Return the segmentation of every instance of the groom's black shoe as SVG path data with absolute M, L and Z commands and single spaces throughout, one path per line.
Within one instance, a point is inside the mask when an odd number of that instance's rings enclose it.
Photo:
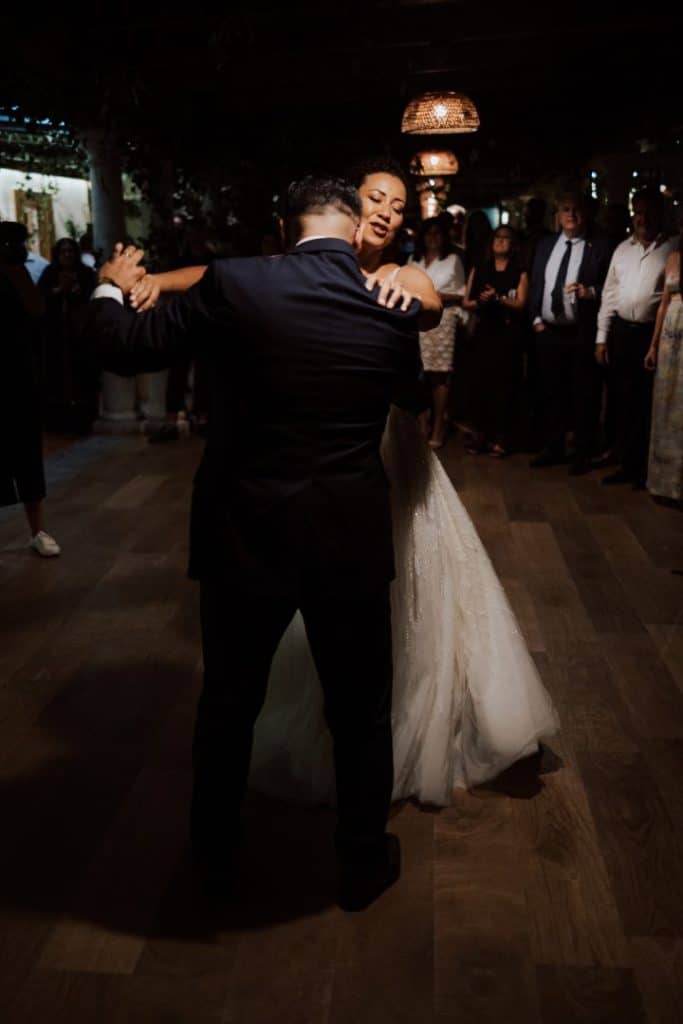
M 383 842 L 369 853 L 355 856 L 343 855 L 340 862 L 339 905 L 341 909 L 351 912 L 363 910 L 373 902 L 388 888 L 398 880 L 401 870 L 401 856 L 399 838 L 388 832 L 383 838 Z

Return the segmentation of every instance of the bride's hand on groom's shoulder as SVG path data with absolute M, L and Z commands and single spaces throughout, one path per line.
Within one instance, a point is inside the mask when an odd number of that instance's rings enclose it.
M 369 292 L 379 285 L 379 291 L 377 297 L 377 303 L 389 309 L 393 309 L 400 305 L 400 311 L 406 312 L 415 296 L 403 287 L 397 279 L 397 269 L 387 274 L 381 270 L 366 276 L 366 288 Z
M 125 296 L 129 295 L 134 287 L 145 275 L 145 269 L 139 265 L 144 255 L 144 251 L 131 245 L 124 247 L 123 243 L 117 243 L 111 256 L 99 269 L 98 276 L 100 281 L 112 282 L 120 288 Z

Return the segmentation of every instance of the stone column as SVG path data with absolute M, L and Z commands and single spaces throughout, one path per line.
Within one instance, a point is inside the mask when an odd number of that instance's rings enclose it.
M 166 397 L 168 377 L 168 370 L 158 372 L 138 375 L 139 403 L 140 409 L 147 422 L 147 428 L 160 426 L 166 421 Z
M 84 136 L 90 169 L 94 246 L 106 259 L 111 252 L 115 243 L 125 239 L 126 230 L 125 223 L 121 157 L 116 140 L 104 131 L 90 130 Z M 100 427 L 104 429 L 129 430 L 137 429 L 136 397 L 136 378 L 124 378 L 106 371 L 102 375 L 102 391 Z

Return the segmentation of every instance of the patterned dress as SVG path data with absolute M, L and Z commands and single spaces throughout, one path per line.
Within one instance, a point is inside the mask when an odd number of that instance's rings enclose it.
M 667 284 L 671 297 L 662 329 L 658 353 L 656 375 L 654 387 L 652 425 L 647 486 L 651 493 L 674 500 L 683 500 L 683 354 L 682 350 L 683 326 L 683 303 L 681 299 L 680 274 L 667 277 Z
M 441 323 L 429 332 L 420 332 L 420 345 L 423 367 L 428 372 L 450 372 L 453 367 L 456 325 L 458 314 L 455 306 L 444 307 Z M 424 271 L 431 279 L 437 291 L 449 294 L 455 293 L 463 295 L 466 287 L 465 275 L 462 262 L 457 254 L 452 253 L 440 260 L 434 260 L 427 265 L 423 260 L 416 261 L 414 265 Z

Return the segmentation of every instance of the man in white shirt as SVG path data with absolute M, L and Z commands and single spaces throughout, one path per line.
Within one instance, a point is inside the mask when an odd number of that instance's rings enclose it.
M 40 253 L 29 251 L 25 261 L 25 266 L 34 284 L 37 285 L 43 272 L 50 264 L 48 260 L 43 257 Z
M 644 188 L 633 197 L 633 234 L 616 248 L 611 261 L 603 292 L 599 313 L 595 352 L 598 363 L 609 366 L 609 383 L 615 408 L 618 469 L 603 479 L 603 484 L 631 483 L 636 489 L 644 486 L 647 471 L 652 399 L 653 376 L 643 365 L 652 337 L 655 318 L 663 290 L 666 259 L 678 241 L 663 234 L 664 201 L 660 191 Z

